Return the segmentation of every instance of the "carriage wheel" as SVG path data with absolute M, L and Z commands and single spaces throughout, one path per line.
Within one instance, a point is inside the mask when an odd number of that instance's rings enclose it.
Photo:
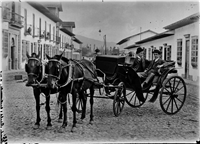
M 116 89 L 113 102 L 113 110 L 114 114 L 116 117 L 119 116 L 120 113 L 122 112 L 125 102 L 126 89 L 124 84 L 125 83 L 121 82 L 117 85 L 120 87 Z
M 136 95 L 136 92 L 131 90 L 127 90 L 129 91 L 127 95 L 126 93 L 125 99 L 128 105 L 134 108 L 142 106 L 145 102 L 147 98 L 147 94 L 148 95 L 147 93 L 145 97 L 144 95 L 145 101 L 144 102 L 140 101 Z
M 185 101 L 187 92 L 186 91 L 186 86 L 184 80 L 179 76 L 173 76 L 166 80 L 161 90 L 160 99 L 160 105 L 163 111 L 168 114 L 174 114 L 178 112 L 182 107 Z
M 78 97 L 76 99 L 76 110 L 78 113 L 82 113 L 83 105 L 83 100 Z

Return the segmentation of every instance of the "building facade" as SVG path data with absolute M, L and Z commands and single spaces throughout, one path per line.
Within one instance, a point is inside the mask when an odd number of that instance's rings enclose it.
M 24 69 L 25 64 L 27 60 L 26 53 L 27 52 L 30 54 L 34 52 L 40 55 L 42 60 L 46 59 L 46 54 L 52 56 L 56 54 L 60 54 L 65 48 L 65 57 L 70 58 L 81 59 L 81 55 L 80 51 L 76 52 L 72 47 L 74 42 L 76 45 L 76 49 L 81 49 L 81 43 L 75 36 L 72 32 L 75 27 L 75 22 L 73 26 L 68 25 L 67 28 L 62 26 L 62 21 L 59 17 L 59 12 L 62 12 L 62 8 L 61 4 L 57 3 L 44 3 L 44 4 L 36 2 L 12 2 L 3 2 L 2 5 L 2 66 L 2 71 L 8 71 Z
M 146 38 L 153 36 L 157 34 L 156 32 L 149 30 L 147 30 L 136 34 L 123 39 L 118 42 L 117 44 L 119 48 L 119 51 L 124 51 L 125 53 L 129 53 L 127 52 L 132 51 L 134 54 L 136 51 L 136 47 L 138 47 L 136 44 L 135 46 L 135 42 L 139 41 Z
M 179 21 L 173 23 L 165 27 L 164 27 L 167 31 L 148 38 L 135 42 L 135 44 L 145 48 L 146 56 L 146 58 L 152 60 L 153 56 L 152 52 L 154 49 L 158 49 L 162 51 L 162 58 L 165 60 L 172 60 L 176 62 L 176 67 L 178 71 L 178 75 L 182 76 L 184 78 L 195 81 L 199 81 L 199 57 L 198 59 L 199 53 L 199 18 L 200 14 L 196 13 Z

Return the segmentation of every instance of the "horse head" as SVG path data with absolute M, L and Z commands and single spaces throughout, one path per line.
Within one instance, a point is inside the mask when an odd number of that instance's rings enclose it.
M 45 68 L 45 72 L 48 76 L 47 83 L 47 87 L 52 88 L 50 89 L 58 88 L 58 84 L 57 82 L 61 79 L 62 69 L 61 61 L 60 61 L 62 57 L 63 53 L 62 54 L 53 56 L 54 57 L 51 57 L 46 54 L 46 56 L 48 60 L 48 62 Z
M 31 86 L 36 85 L 38 84 L 37 80 L 42 72 L 42 66 L 41 62 L 39 58 L 40 57 L 40 53 L 38 53 L 38 56 L 36 53 L 32 53 L 31 57 L 28 53 L 28 51 L 26 54 L 28 59 L 28 63 L 26 64 L 25 65 L 25 70 L 27 73 L 28 77 L 27 81 L 26 86 Z

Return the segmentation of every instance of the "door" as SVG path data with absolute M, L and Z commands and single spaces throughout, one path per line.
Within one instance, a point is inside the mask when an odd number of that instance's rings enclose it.
M 189 50 L 190 44 L 190 40 L 187 40 L 186 38 L 186 43 L 185 47 L 186 45 L 185 51 L 186 49 L 185 54 L 185 78 L 188 79 L 189 79 Z
M 11 56 L 11 69 L 14 69 L 15 59 L 15 53 L 14 55 L 15 49 L 15 42 L 14 38 L 10 39 L 12 40 L 11 47 L 11 54 L 10 52 Z

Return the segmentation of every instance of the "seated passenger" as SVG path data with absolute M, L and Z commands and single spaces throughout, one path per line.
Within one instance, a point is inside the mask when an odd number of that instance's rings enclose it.
M 130 51 L 126 57 L 125 60 L 125 64 L 131 65 L 132 63 L 133 55 L 134 54 Z
M 143 72 L 145 69 L 145 59 L 143 58 L 144 54 L 143 52 L 144 50 L 140 47 L 138 48 L 137 49 L 136 54 L 136 58 L 134 59 L 132 64 L 131 67 L 137 72 Z
M 165 62 L 165 61 L 161 59 L 161 53 L 160 51 L 156 49 L 156 50 L 153 51 L 153 52 L 155 59 L 151 62 L 149 66 L 144 72 L 139 75 L 141 77 L 146 78 L 146 80 L 142 83 L 142 87 L 146 87 L 144 86 L 149 83 L 154 77 L 156 74 L 159 74 L 159 68 L 161 68 Z

